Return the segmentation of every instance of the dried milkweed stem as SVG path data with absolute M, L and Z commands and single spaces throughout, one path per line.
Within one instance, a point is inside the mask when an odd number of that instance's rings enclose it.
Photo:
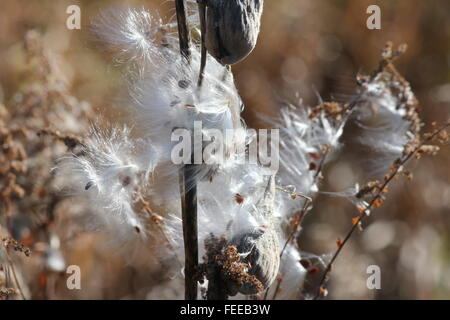
M 197 213 L 197 191 L 196 182 L 193 176 L 192 165 L 185 165 L 180 174 L 180 185 L 184 243 L 185 253 L 185 300 L 197 300 L 197 281 L 195 276 L 198 268 L 198 246 Z M 186 15 L 185 4 L 184 0 L 175 0 L 178 26 L 180 50 L 183 57 L 186 57 L 188 64 L 191 56 L 190 49 L 190 38 Z M 188 183 L 193 185 L 188 186 Z
M 327 265 L 319 283 L 317 292 L 314 298 L 315 300 L 319 298 L 324 290 L 323 286 L 331 269 L 333 264 L 341 252 L 344 247 L 360 224 L 368 214 L 373 207 L 382 199 L 384 193 L 390 183 L 410 160 L 421 151 L 424 146 L 450 127 L 450 121 L 445 124 L 430 134 L 411 151 L 403 155 L 398 161 L 394 162 L 394 169 L 386 176 L 383 184 L 378 188 L 378 192 L 374 195 L 369 203 L 353 224 L 351 228 L 344 239 L 339 243 L 338 247 L 329 263 Z
M 191 56 L 190 47 L 190 35 L 188 27 L 185 6 L 185 0 L 175 0 L 178 29 L 179 37 L 180 50 L 182 55 L 189 60 Z
M 201 60 L 199 77 L 198 82 L 198 86 L 201 87 L 203 81 L 206 64 L 207 57 L 206 40 L 206 5 L 204 1 L 198 1 L 198 7 L 200 19 L 201 35 Z
M 197 213 L 197 196 L 196 183 L 187 190 L 187 181 L 192 173 L 189 169 L 193 165 L 185 165 L 185 166 L 181 175 L 181 196 L 182 212 L 183 232 L 185 251 L 185 300 L 197 300 L 197 281 L 196 276 L 198 268 L 198 236 Z

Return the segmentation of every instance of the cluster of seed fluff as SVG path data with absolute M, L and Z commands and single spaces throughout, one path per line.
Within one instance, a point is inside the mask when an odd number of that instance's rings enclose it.
M 235 235 L 261 227 L 266 227 L 275 228 L 276 224 L 276 217 L 266 217 L 257 205 L 259 201 L 263 198 L 268 182 L 268 177 L 271 172 L 267 169 L 254 165 L 240 165 L 225 169 L 216 175 L 212 182 L 208 181 L 202 181 L 197 185 L 198 193 L 198 236 L 200 245 L 212 234 L 218 237 L 224 237 L 231 240 Z M 178 214 L 170 217 L 166 222 L 166 224 L 173 246 L 178 248 L 178 255 L 183 256 L 182 225 Z M 200 246 L 200 255 L 204 255 L 204 247 Z
M 129 130 L 125 128 L 112 128 L 105 130 L 93 128 L 90 134 L 79 151 L 72 155 L 64 157 L 59 160 L 55 169 L 58 184 L 66 194 L 77 196 L 82 195 L 84 200 L 87 200 L 91 211 L 99 213 L 99 219 L 105 222 L 107 227 L 119 228 L 124 225 L 129 226 L 131 231 L 140 231 L 145 229 L 138 212 L 134 211 L 134 205 L 137 200 L 141 189 L 146 187 L 147 181 L 146 175 L 152 172 L 157 162 L 157 154 L 151 145 L 142 140 L 129 138 Z M 105 212 L 109 214 L 108 219 L 103 218 Z
M 225 137 L 226 129 L 234 129 L 232 138 L 223 141 L 224 161 L 213 165 L 200 164 L 194 178 L 198 183 L 200 242 L 211 232 L 220 235 L 229 234 L 249 224 L 256 226 L 268 224 L 259 217 L 255 205 L 262 195 L 267 183 L 267 171 L 256 165 L 242 165 L 241 161 L 244 150 L 235 146 L 251 142 L 240 116 L 243 105 L 236 88 L 230 71 L 212 58 L 208 58 L 203 84 L 200 89 L 197 84 L 200 66 L 200 49 L 192 45 L 189 62 L 180 55 L 178 42 L 172 23 L 164 23 L 158 16 L 141 9 L 110 9 L 103 12 L 93 23 L 93 30 L 98 41 L 115 54 L 116 62 L 123 66 L 123 78 L 127 85 L 126 102 L 122 104 L 129 115 L 133 130 L 112 128 L 107 130 L 93 129 L 80 151 L 59 160 L 55 170 L 63 189 L 87 200 L 90 209 L 99 212 L 98 219 L 111 227 L 128 230 L 135 235 L 145 235 L 146 223 L 143 219 L 142 198 L 146 199 L 157 212 L 172 218 L 164 220 L 166 231 L 173 246 L 182 248 L 180 219 L 181 213 L 179 179 L 180 165 L 172 164 L 171 151 L 177 141 L 170 141 L 173 131 L 180 128 L 192 130 L 195 121 L 201 121 L 203 133 L 207 137 L 211 128 L 221 131 Z M 130 137 L 139 136 L 139 140 Z M 100 122 L 96 127 L 103 127 Z M 212 158 L 216 155 L 205 155 Z
M 287 104 L 280 111 L 280 116 L 276 119 L 265 119 L 273 126 L 280 130 L 280 166 L 277 179 L 279 191 L 277 195 L 277 225 L 280 230 L 280 246 L 283 250 L 280 263 L 280 277 L 279 284 L 276 296 L 279 299 L 287 299 L 298 298 L 301 289 L 306 275 L 306 270 L 300 263 L 301 257 L 299 249 L 295 247 L 292 241 L 288 241 L 292 228 L 291 224 L 296 215 L 303 210 L 309 211 L 313 205 L 305 206 L 306 199 L 296 195 L 300 194 L 312 198 L 318 193 L 320 180 L 317 172 L 323 163 L 325 156 L 338 150 L 340 145 L 339 140 L 343 132 L 344 123 L 327 117 L 324 110 L 314 117 L 311 116 L 313 110 L 299 103 L 298 105 Z M 268 293 L 273 294 L 275 289 Z
M 127 56 L 126 78 L 129 82 L 127 108 L 130 113 L 131 121 L 141 137 L 151 139 L 152 143 L 166 158 L 160 160 L 169 163 L 172 148 L 176 142 L 171 141 L 172 132 L 177 129 L 193 129 L 195 121 L 201 121 L 204 136 L 207 136 L 210 129 L 218 129 L 225 135 L 226 129 L 234 129 L 235 136 L 224 144 L 225 163 L 235 161 L 234 145 L 246 141 L 246 132 L 239 116 L 243 105 L 235 86 L 232 73 L 213 58 L 208 57 L 202 88 L 197 85 L 200 67 L 200 49 L 196 46 L 192 46 L 189 61 L 180 55 L 177 36 L 173 34 L 172 23 L 163 24 L 160 18 L 154 18 L 144 10 L 129 9 L 123 13 L 105 12 L 94 25 L 96 33 L 109 47 L 119 51 L 119 58 Z M 121 23 L 115 23 L 116 19 L 121 19 Z M 199 175 L 208 171 L 206 167 Z M 174 167 L 173 174 L 179 169 Z
M 310 118 L 310 109 L 302 106 L 300 108 L 290 105 L 281 109 L 280 114 L 280 140 L 282 152 L 280 154 L 281 163 L 280 176 L 284 185 L 291 185 L 295 187 L 295 191 L 306 195 L 317 192 L 318 189 L 317 182 L 314 178 L 316 170 L 320 164 L 319 162 L 326 148 L 337 148 L 340 136 L 342 135 L 342 125 L 336 125 L 332 120 L 328 119 L 324 113 L 320 113 L 318 117 Z
M 341 146 L 347 144 L 358 144 L 366 152 L 360 152 L 357 157 L 362 167 L 367 173 L 369 179 L 373 179 L 384 173 L 403 152 L 406 144 L 415 139 L 420 128 L 416 111 L 417 101 L 408 83 L 395 72 L 382 70 L 372 77 L 368 77 L 361 85 L 359 94 L 353 102 L 342 108 L 338 117 L 329 117 L 324 110 L 317 113 L 308 107 L 288 105 L 281 109 L 280 118 L 269 122 L 280 129 L 280 169 L 278 173 L 278 183 L 283 192 L 279 195 L 278 212 L 281 217 L 279 221 L 281 228 L 291 230 L 292 219 L 299 211 L 312 209 L 312 206 L 305 207 L 305 199 L 294 195 L 300 193 L 313 198 L 318 193 L 321 176 L 321 167 L 339 151 Z M 281 262 L 280 273 L 283 279 L 280 284 L 279 297 L 296 297 L 298 293 L 305 276 L 305 269 L 297 263 L 291 263 L 292 256 L 298 254 L 298 250 L 286 240 L 290 231 L 280 233 L 281 244 L 286 245 Z M 346 198 L 360 208 L 368 204 L 357 195 L 361 192 L 358 183 L 355 187 L 337 192 L 321 192 L 323 193 Z M 357 133 L 345 134 L 346 129 L 357 126 Z
M 349 120 L 349 124 L 353 125 L 355 132 L 350 136 L 348 142 L 353 144 L 362 151 L 359 160 L 365 171 L 373 178 L 386 173 L 392 162 L 402 154 L 406 143 L 416 137 L 417 129 L 412 115 L 416 112 L 417 101 L 408 83 L 391 72 L 380 72 L 372 79 L 363 83 L 357 105 Z

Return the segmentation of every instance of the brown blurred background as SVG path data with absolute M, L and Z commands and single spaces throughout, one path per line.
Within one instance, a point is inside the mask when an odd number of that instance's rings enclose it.
M 445 0 L 408 0 L 386 1 L 364 0 L 266 0 L 261 33 L 257 48 L 246 60 L 233 68 L 238 88 L 246 105 L 244 117 L 251 128 L 265 126 L 255 117 L 259 113 L 276 116 L 282 99 L 294 99 L 297 92 L 307 106 L 318 104 L 318 94 L 325 100 L 348 101 L 356 92 L 355 76 L 359 72 L 369 72 L 376 67 L 383 46 L 389 39 L 396 44 L 407 43 L 409 50 L 397 62 L 398 69 L 410 83 L 421 104 L 421 116 L 425 123 L 445 121 L 450 115 L 450 2 Z M 411 182 L 400 179 L 394 183 L 385 206 L 374 211 L 363 233 L 356 234 L 337 261 L 331 275 L 329 299 L 450 299 L 450 172 L 449 168 L 450 148 L 446 148 L 436 157 L 423 159 L 412 167 L 415 177 Z M 23 40 L 27 30 L 34 29 L 42 34 L 46 48 L 59 56 L 61 70 L 74 97 L 87 101 L 97 110 L 110 114 L 115 102 L 114 97 L 119 83 L 117 73 L 107 57 L 89 41 L 89 21 L 102 9 L 120 2 L 141 5 L 150 10 L 159 8 L 162 17 L 169 18 L 173 15 L 173 3 L 161 0 L 135 1 L 2 0 L 0 6 L 0 102 L 7 106 L 26 81 Z M 83 279 L 82 293 L 67 292 L 62 286 L 46 298 L 159 298 L 153 294 L 147 297 L 145 288 L 158 285 L 160 274 L 156 271 L 146 278 L 145 268 L 134 265 L 123 267 L 121 258 L 86 253 L 90 240 L 87 236 L 68 246 L 60 236 L 68 263 L 92 265 L 89 270 L 96 270 Z M 307 216 L 300 240 L 301 250 L 321 254 L 334 251 L 337 238 L 345 235 L 355 214 L 353 206 L 342 199 L 320 196 L 313 211 Z M 364 175 L 351 163 L 351 157 L 345 157 L 341 160 L 332 161 L 325 169 L 325 180 L 321 189 L 327 191 L 339 191 L 354 185 Z M 382 13 L 382 30 L 368 30 L 366 26 L 366 8 L 373 3 L 379 5 Z M 66 7 L 72 4 L 81 5 L 82 29 L 70 31 L 66 27 Z M 366 285 L 366 267 L 373 264 L 380 265 L 382 274 L 381 290 L 367 290 Z M 103 283 L 98 280 L 98 274 L 111 269 Z M 142 283 L 135 279 L 148 279 Z

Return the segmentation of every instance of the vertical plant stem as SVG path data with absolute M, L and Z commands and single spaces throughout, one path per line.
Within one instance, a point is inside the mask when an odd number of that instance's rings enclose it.
M 198 87 L 201 87 L 203 81 L 206 64 L 207 57 L 206 40 L 206 5 L 203 0 L 198 3 L 199 17 L 200 15 L 201 37 L 201 60 L 199 78 L 198 83 Z
M 190 35 L 188 27 L 184 0 L 175 0 L 177 20 L 179 36 L 179 41 L 181 54 L 189 61 L 191 56 L 190 49 Z
M 197 300 L 197 281 L 196 276 L 198 265 L 198 249 L 197 204 L 197 190 L 195 182 L 189 189 L 188 183 L 192 173 L 192 165 L 185 165 L 180 175 L 181 191 L 182 216 L 183 226 L 183 232 L 185 251 L 185 300 Z
M 194 168 L 194 164 L 186 164 L 183 168 L 180 177 L 181 204 L 182 210 L 183 231 L 185 254 L 185 300 L 197 300 L 197 279 L 196 275 L 198 266 L 198 252 L 197 207 L 197 188 L 195 179 L 193 178 Z M 180 50 L 182 55 L 189 64 L 191 55 L 190 50 L 190 40 L 189 29 L 187 23 L 186 13 L 184 0 L 175 0 L 178 26 Z
M 219 267 L 215 267 L 208 280 L 207 300 L 227 300 L 228 298 L 227 291 L 225 287 L 225 284 L 221 276 L 221 272 Z

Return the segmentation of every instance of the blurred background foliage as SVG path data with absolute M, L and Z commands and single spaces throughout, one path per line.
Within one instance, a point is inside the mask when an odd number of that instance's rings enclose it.
M 266 126 L 256 117 L 260 113 L 275 117 L 283 100 L 293 100 L 300 96 L 306 105 L 318 104 L 321 98 L 325 100 L 348 101 L 356 94 L 356 74 L 370 71 L 376 67 L 385 42 L 407 43 L 409 50 L 397 62 L 398 69 L 410 83 L 421 104 L 421 116 L 426 124 L 447 120 L 450 112 L 450 0 L 406 0 L 388 1 L 364 0 L 266 0 L 261 33 L 257 48 L 247 59 L 233 68 L 238 88 L 245 102 L 244 118 L 249 126 L 257 128 Z M 356 234 L 333 268 L 329 288 L 329 299 L 450 299 L 450 172 L 449 167 L 450 151 L 447 147 L 436 157 L 423 159 L 412 167 L 415 176 L 411 182 L 401 179 L 395 182 L 384 206 L 373 213 L 362 233 Z M 142 6 L 150 10 L 158 9 L 164 19 L 173 19 L 173 2 L 160 0 L 137 1 L 2 0 L 0 6 L 0 103 L 11 109 L 16 94 L 30 81 L 23 41 L 27 31 L 33 29 L 42 34 L 44 46 L 57 56 L 60 75 L 68 85 L 71 95 L 92 105 L 97 115 L 100 111 L 115 120 L 122 115 L 114 107 L 120 84 L 117 71 L 108 57 L 91 42 L 88 22 L 102 9 L 119 3 Z M 29 281 L 33 298 L 164 298 L 164 284 L 164 264 L 152 258 L 151 248 L 134 259 L 117 254 L 114 248 L 93 249 L 98 236 L 88 232 L 68 237 L 63 227 L 56 229 L 66 263 L 81 265 L 83 272 L 81 292 L 66 290 L 64 272 L 54 276 L 52 282 L 35 272 Z M 354 207 L 345 200 L 321 195 L 305 221 L 299 243 L 301 250 L 317 254 L 333 252 L 338 237 L 342 238 L 350 227 L 352 218 L 356 215 Z M 340 191 L 364 181 L 364 174 L 354 161 L 359 151 L 344 149 L 343 155 L 326 166 L 321 190 Z M 66 27 L 66 7 L 72 4 L 81 5 L 82 29 L 70 31 Z M 366 29 L 366 8 L 377 3 L 382 9 L 382 30 Z M 381 290 L 368 290 L 366 286 L 366 267 L 373 264 L 380 265 L 382 274 Z M 63 214 L 55 219 L 57 226 L 68 224 Z M 26 259 L 23 274 L 38 266 L 26 267 Z

